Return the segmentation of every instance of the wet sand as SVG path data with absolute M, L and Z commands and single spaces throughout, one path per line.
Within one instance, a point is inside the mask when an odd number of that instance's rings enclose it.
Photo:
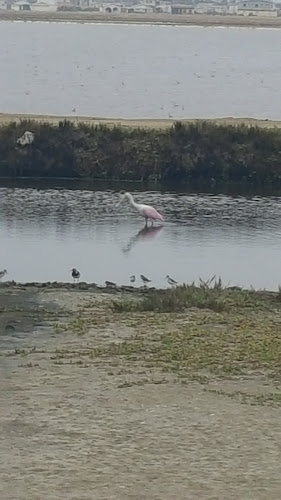
M 249 126 L 258 126 L 262 128 L 281 128 L 281 121 L 256 119 L 247 117 L 243 118 L 238 118 L 228 117 L 202 120 L 200 119 L 179 119 L 181 120 L 171 119 L 109 119 L 98 117 L 90 117 L 70 115 L 59 116 L 53 115 L 12 114 L 0 113 L 0 125 L 4 125 L 13 122 L 18 122 L 22 120 L 34 120 L 43 123 L 57 124 L 61 121 L 68 120 L 74 123 L 84 123 L 96 125 L 100 124 L 104 125 L 113 126 L 148 128 L 156 128 L 158 129 L 167 128 L 177 121 L 184 123 L 193 123 L 205 121 L 218 124 L 219 125 L 230 125 L 237 126 L 243 124 Z
M 256 27 L 281 28 L 281 17 L 263 17 L 228 15 L 206 15 L 202 14 L 182 15 L 160 14 L 128 14 L 124 13 L 118 14 L 107 14 L 95 12 L 54 12 L 50 13 L 46 12 L 37 12 L 33 11 L 27 12 L 0 10 L 0 20 L 6 20 L 52 22 L 69 22 L 90 23 L 149 24 L 184 25 L 189 26 L 204 26 L 243 27 Z
M 141 300 L 142 291 L 98 289 L 94 286 L 52 284 L 4 285 L 0 288 L 0 414 L 1 498 L 8 500 L 45 500 L 140 499 L 160 500 L 211 499 L 279 500 L 281 488 L 280 407 L 280 381 L 278 364 L 269 364 L 270 339 L 276 336 L 275 328 L 280 328 L 281 305 L 272 293 L 260 303 L 260 310 L 252 310 L 250 305 L 219 314 L 205 309 L 191 308 L 182 313 L 112 313 L 111 301 Z M 251 355 L 256 361 L 256 369 L 243 367 L 243 371 L 213 371 L 195 368 L 185 374 L 174 365 L 172 350 L 167 366 L 163 357 L 154 358 L 165 331 L 177 335 L 181 328 L 199 328 L 196 337 L 190 339 L 190 350 L 195 349 L 201 334 L 206 335 L 206 350 L 209 330 L 215 336 L 239 335 L 239 328 L 244 328 L 246 343 L 240 338 L 239 344 L 230 342 L 227 352 L 250 345 L 252 330 L 258 344 L 261 340 L 259 328 L 261 324 L 265 335 L 260 353 L 265 353 L 268 365 L 258 362 L 259 356 L 251 344 Z M 225 354 L 217 351 L 217 370 Z

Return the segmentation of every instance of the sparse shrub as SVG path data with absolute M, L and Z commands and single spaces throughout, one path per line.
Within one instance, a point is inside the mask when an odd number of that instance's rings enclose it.
M 177 287 L 165 290 L 155 290 L 146 293 L 144 297 L 138 301 L 126 300 L 113 302 L 113 307 L 114 311 L 119 313 L 133 311 L 153 311 L 162 313 L 167 312 L 179 312 L 191 307 L 204 308 L 219 312 L 223 311 L 225 304 L 220 291 L 223 290 L 221 282 L 213 282 L 213 287 L 210 286 L 214 279 L 215 278 L 205 283 L 202 282 L 198 288 L 195 284 L 178 286 Z M 216 284 L 220 283 L 220 287 Z

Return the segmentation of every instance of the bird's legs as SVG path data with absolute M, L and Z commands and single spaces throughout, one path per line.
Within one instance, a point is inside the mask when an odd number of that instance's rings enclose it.
M 149 219 L 146 217 L 145 218 L 145 227 L 148 227 L 148 220 L 150 220 L 151 224 L 150 225 L 151 228 L 153 225 L 153 219 Z

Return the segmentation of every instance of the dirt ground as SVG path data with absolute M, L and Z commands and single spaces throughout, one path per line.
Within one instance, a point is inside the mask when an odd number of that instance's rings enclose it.
M 132 13 L 108 14 L 96 12 L 77 11 L 71 12 L 54 12 L 50 13 L 46 12 L 24 11 L 0 10 L 0 20 L 7 20 L 11 21 L 15 20 L 49 22 L 64 22 L 95 23 L 134 24 L 153 24 L 202 26 L 245 27 L 269 27 L 281 28 L 281 17 L 273 17 L 226 15 L 216 15 L 194 14 L 189 15 L 161 14 L 160 13 L 148 14 Z
M 114 292 L 80 287 L 51 285 L 37 286 L 1 285 L 0 291 L 0 498 L 4 500 L 70 500 L 148 499 L 155 500 L 207 499 L 279 500 L 281 488 L 281 416 L 279 404 L 262 404 L 260 396 L 276 394 L 279 402 L 279 381 L 269 377 L 264 370 L 249 371 L 237 376 L 211 377 L 206 384 L 199 376 L 183 378 L 173 371 L 166 370 L 145 360 L 129 347 L 133 336 L 142 344 L 157 345 L 161 328 L 172 331 L 177 325 L 207 319 L 207 325 L 219 319 L 217 314 L 194 310 L 181 315 L 165 315 L 162 323 L 155 323 L 152 316 L 115 315 L 110 308 L 111 302 L 130 295 L 130 291 Z M 280 326 L 280 306 L 267 312 L 268 321 Z M 240 397 L 251 393 L 251 399 Z
M 63 120 L 68 120 L 74 123 L 84 123 L 96 125 L 101 124 L 103 125 L 114 126 L 120 125 L 126 127 L 156 128 L 159 129 L 167 128 L 173 125 L 178 120 L 172 119 L 108 119 L 97 117 L 69 116 L 40 115 L 24 114 L 16 114 L 0 113 L 0 125 L 4 125 L 13 122 L 18 122 L 21 120 L 33 120 L 47 123 L 56 124 Z M 209 119 L 205 121 L 215 123 L 219 125 L 239 125 L 244 124 L 248 126 L 258 126 L 264 128 L 281 128 L 281 121 L 265 120 L 255 119 L 247 117 L 243 118 L 223 117 L 225 118 Z M 182 119 L 181 122 L 188 123 L 195 123 L 203 120 L 195 119 Z

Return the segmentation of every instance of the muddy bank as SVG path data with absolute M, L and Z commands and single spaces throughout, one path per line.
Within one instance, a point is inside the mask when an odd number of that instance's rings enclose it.
M 25 12 L 0 10 L 0 20 L 18 21 L 51 22 L 67 22 L 90 23 L 138 24 L 155 24 L 174 25 L 199 26 L 250 27 L 256 27 L 281 28 L 281 21 L 280 17 L 273 18 L 265 17 L 225 15 L 200 15 L 196 14 L 190 15 L 152 14 L 137 14 L 133 13 L 129 14 L 124 13 L 120 14 L 108 14 L 93 12 L 55 12 L 51 13 L 43 12 Z
M 107 499 L 111 498 L 164 500 L 193 498 L 206 500 L 226 497 L 231 500 L 242 498 L 252 499 L 279 498 L 281 485 L 280 418 L 280 358 L 281 304 L 278 294 L 259 294 L 238 290 L 192 290 L 198 307 L 186 302 L 186 310 L 162 312 L 158 302 L 152 302 L 158 311 L 143 310 L 140 306 L 145 297 L 139 292 L 120 291 L 113 294 L 105 289 L 98 291 L 93 287 L 83 290 L 75 286 L 51 284 L 45 286 L 8 284 L 0 287 L 1 321 L 3 326 L 7 315 L 15 315 L 17 321 L 14 332 L 0 331 L 0 441 L 2 461 L 0 492 L 5 500 L 36 500 L 44 494 L 45 499 Z M 169 303 L 176 306 L 172 292 Z M 220 302 L 220 312 L 215 311 Z

